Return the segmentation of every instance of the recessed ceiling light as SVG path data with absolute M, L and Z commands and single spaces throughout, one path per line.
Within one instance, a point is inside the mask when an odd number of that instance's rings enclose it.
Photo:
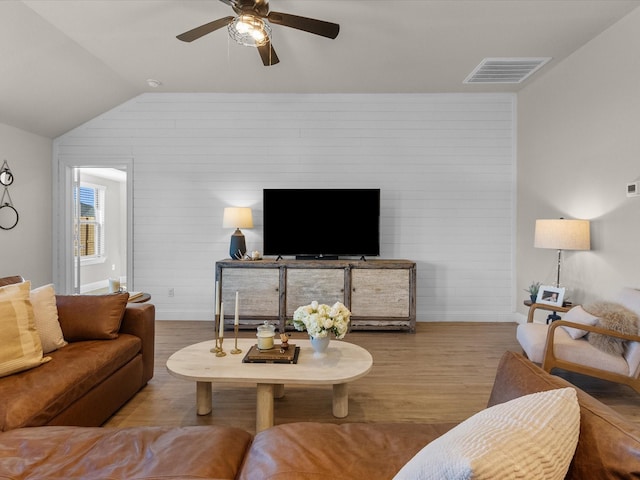
M 162 82 L 158 80 L 154 79 L 147 79 L 147 83 L 150 87 L 155 88 L 157 88 L 162 85 Z

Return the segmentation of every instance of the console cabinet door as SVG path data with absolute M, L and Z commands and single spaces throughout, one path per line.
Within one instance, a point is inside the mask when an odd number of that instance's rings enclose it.
M 242 318 L 251 317 L 279 317 L 279 269 L 259 269 L 223 268 L 221 274 L 222 301 L 224 302 L 226 319 L 235 314 L 235 293 L 239 291 L 239 313 Z
M 359 269 L 355 268 L 350 271 L 352 276 L 351 297 L 351 309 L 352 315 L 360 317 L 408 317 L 410 313 L 410 271 L 406 269 Z
M 286 290 L 286 314 L 287 318 L 291 318 L 296 309 L 300 306 L 309 304 L 314 300 L 325 304 L 332 305 L 337 301 L 344 302 L 345 271 L 344 268 L 332 269 L 303 269 L 291 268 L 287 269 Z

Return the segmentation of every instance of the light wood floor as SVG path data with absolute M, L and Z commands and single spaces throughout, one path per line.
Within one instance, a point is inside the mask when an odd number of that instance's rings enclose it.
M 275 400 L 275 424 L 299 421 L 341 422 L 458 422 L 479 411 L 486 406 L 499 358 L 507 350 L 522 352 L 515 338 L 515 323 L 418 323 L 416 334 L 401 332 L 351 332 L 344 340 L 368 349 L 374 357 L 374 367 L 367 376 L 349 385 L 349 417 L 337 420 L 331 413 L 332 387 L 285 386 L 285 397 Z M 203 425 L 211 424 L 236 426 L 255 433 L 255 385 L 213 386 L 213 413 L 198 417 L 195 407 L 195 383 L 172 377 L 166 370 L 166 360 L 175 351 L 185 346 L 213 338 L 213 328 L 209 322 L 158 321 L 156 329 L 155 375 L 148 385 L 107 422 L 107 426 L 163 425 L 172 426 Z M 640 395 L 628 387 L 561 371 L 560 375 L 607 404 L 640 426 Z M 305 338 L 304 332 L 293 332 L 293 338 Z M 240 332 L 241 337 L 253 337 L 254 332 Z M 227 332 L 225 346 L 230 342 L 231 332 Z

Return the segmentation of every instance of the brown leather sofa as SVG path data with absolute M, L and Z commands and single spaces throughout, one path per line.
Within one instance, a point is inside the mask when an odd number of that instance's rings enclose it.
M 155 479 L 198 478 L 202 479 L 279 480 L 390 479 L 425 445 L 452 428 L 454 424 L 289 423 L 276 426 L 259 433 L 253 438 L 244 430 L 223 426 L 110 428 L 42 427 L 0 433 L 0 479 L 46 478 L 51 480 L 64 478 Z M 581 412 L 580 438 L 566 479 L 623 479 L 640 478 L 640 430 L 596 399 L 577 389 Z M 569 382 L 545 372 L 519 354 L 506 352 L 499 365 L 489 404 L 494 405 L 531 393 L 570 386 Z
M 112 308 L 114 296 L 56 296 L 59 319 L 63 335 L 69 343 L 65 346 L 47 354 L 52 360 L 32 369 L 0 378 L 0 430 L 5 431 L 19 428 L 49 425 L 98 426 L 102 424 L 140 390 L 152 378 L 154 365 L 155 307 L 151 304 L 126 304 L 127 294 L 121 294 L 119 309 Z M 111 339 L 101 339 L 106 332 Z M 20 282 L 22 277 L 11 277 Z M 121 311 L 125 303 L 124 316 Z

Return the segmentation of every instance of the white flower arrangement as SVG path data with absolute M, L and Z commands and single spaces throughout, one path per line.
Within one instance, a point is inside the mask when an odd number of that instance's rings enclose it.
M 310 336 L 316 338 L 323 338 L 328 336 L 330 332 L 334 334 L 337 339 L 343 339 L 348 330 L 351 313 L 342 303 L 337 302 L 331 307 L 325 304 L 319 304 L 315 300 L 311 304 L 297 308 L 293 316 L 293 324 L 297 331 L 307 331 Z

